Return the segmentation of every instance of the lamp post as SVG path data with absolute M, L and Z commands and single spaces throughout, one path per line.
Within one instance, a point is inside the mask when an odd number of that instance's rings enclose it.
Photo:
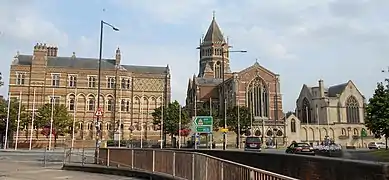
M 226 106 L 225 89 L 225 71 L 224 73 L 225 68 L 224 55 L 226 52 L 227 54 L 231 52 L 245 53 L 248 51 L 243 50 L 233 51 L 229 51 L 229 48 L 231 48 L 231 46 L 229 46 L 225 49 L 227 49 L 225 52 L 224 47 L 228 44 L 224 43 L 220 46 L 222 46 L 222 51 L 221 56 L 222 54 L 222 60 L 221 64 L 222 68 L 221 67 L 222 83 L 222 105 L 223 115 L 222 115 L 224 122 L 224 129 L 228 128 L 227 127 L 226 112 Z M 227 149 L 226 148 L 226 132 L 224 132 L 223 135 L 223 150 Z
M 110 27 L 115 31 L 119 31 L 119 29 L 108 23 L 102 20 L 100 22 L 100 33 L 99 48 L 99 52 L 98 71 L 98 79 L 97 102 L 97 107 L 99 110 L 100 106 L 100 102 L 101 84 L 101 70 L 102 54 L 103 36 L 103 31 L 104 25 L 106 25 Z M 95 125 L 96 127 L 96 135 L 95 154 L 95 162 L 97 165 L 98 161 L 99 154 L 100 138 L 100 134 L 101 132 L 99 124 L 100 118 L 100 116 L 97 116 Z

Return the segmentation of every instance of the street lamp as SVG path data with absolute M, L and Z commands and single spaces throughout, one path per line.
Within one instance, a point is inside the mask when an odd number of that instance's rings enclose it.
M 224 112 L 222 116 L 224 120 L 224 129 L 228 128 L 227 127 L 226 113 L 226 106 L 225 89 L 225 75 L 224 68 L 225 70 L 224 59 L 224 54 L 226 53 L 235 52 L 240 53 L 244 53 L 248 52 L 244 50 L 233 51 L 229 51 L 228 49 L 232 47 L 230 46 L 228 46 L 227 49 L 227 51 L 224 51 L 224 46 L 228 45 L 226 43 L 223 43 L 222 46 L 222 60 L 221 64 L 222 68 L 221 67 L 222 81 L 222 99 L 223 101 L 222 106 L 223 112 Z M 227 149 L 226 148 L 226 132 L 224 132 L 223 135 L 223 150 Z
M 98 79 L 97 102 L 97 109 L 100 109 L 100 102 L 101 84 L 101 68 L 102 54 L 103 36 L 103 31 L 104 25 L 106 25 L 110 27 L 115 31 L 119 31 L 119 29 L 108 23 L 102 20 L 101 19 L 100 26 L 100 32 L 99 51 L 98 72 Z M 96 119 L 96 125 L 95 123 L 96 129 L 96 135 L 95 154 L 95 162 L 97 165 L 98 161 L 99 153 L 100 140 L 100 136 L 101 132 L 99 123 L 100 119 L 100 116 L 97 116 Z

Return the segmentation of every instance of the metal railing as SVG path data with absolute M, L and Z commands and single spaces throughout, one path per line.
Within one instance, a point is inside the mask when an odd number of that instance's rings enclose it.
M 193 180 L 297 180 L 297 179 L 264 170 L 251 167 L 241 164 L 200 153 L 193 152 L 171 151 L 173 150 L 139 149 L 112 148 L 108 148 L 104 149 L 100 149 L 100 156 L 98 160 L 100 166 L 127 168 L 130 170 L 145 171 L 154 174 L 161 174 L 173 177 L 178 179 Z M 69 150 L 65 152 L 64 164 L 71 163 L 79 163 L 86 167 L 94 162 L 93 154 L 88 154 L 83 151 Z

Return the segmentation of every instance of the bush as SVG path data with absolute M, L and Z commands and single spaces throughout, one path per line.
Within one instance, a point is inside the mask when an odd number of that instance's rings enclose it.
M 111 140 L 107 140 L 107 147 L 115 147 L 119 145 L 119 141 L 115 140 L 117 141 Z M 128 140 L 121 140 L 120 142 L 120 146 L 122 147 L 126 147 L 127 143 L 128 145 Z

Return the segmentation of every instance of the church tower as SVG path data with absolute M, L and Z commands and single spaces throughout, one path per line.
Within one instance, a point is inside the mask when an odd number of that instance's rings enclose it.
M 222 60 L 224 59 L 224 73 L 231 73 L 229 62 L 229 58 L 228 47 L 229 49 L 228 41 L 225 40 L 223 34 L 220 29 L 215 19 L 215 13 L 214 11 L 212 20 L 210 25 L 205 36 L 200 40 L 200 44 L 198 48 L 200 52 L 199 72 L 198 77 L 207 78 L 211 78 L 222 79 Z M 224 51 L 224 57 L 222 56 Z

